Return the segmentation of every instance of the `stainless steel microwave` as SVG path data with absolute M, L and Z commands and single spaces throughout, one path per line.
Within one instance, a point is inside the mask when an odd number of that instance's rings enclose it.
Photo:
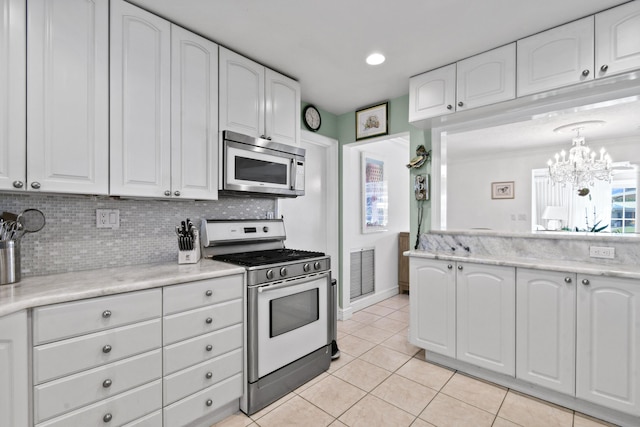
M 305 187 L 305 149 L 275 142 L 266 139 L 256 138 L 230 131 L 224 131 L 223 135 L 220 195 L 247 195 L 281 197 L 295 197 L 304 195 Z

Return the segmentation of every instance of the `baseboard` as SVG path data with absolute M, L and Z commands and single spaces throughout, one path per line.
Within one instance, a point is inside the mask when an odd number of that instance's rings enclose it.
M 352 307 L 348 307 L 346 308 L 339 308 L 338 311 L 338 320 L 348 320 L 352 317 L 353 313 L 353 311 Z
M 351 302 L 350 306 L 354 312 L 356 312 L 363 309 L 376 304 L 391 297 L 398 294 L 398 287 L 387 289 L 380 291 L 376 292 L 372 295 L 361 298 Z

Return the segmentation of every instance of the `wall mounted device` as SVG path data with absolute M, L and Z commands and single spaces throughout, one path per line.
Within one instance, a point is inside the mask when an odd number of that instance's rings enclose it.
M 414 187 L 416 200 L 429 200 L 429 190 L 428 175 L 416 175 Z

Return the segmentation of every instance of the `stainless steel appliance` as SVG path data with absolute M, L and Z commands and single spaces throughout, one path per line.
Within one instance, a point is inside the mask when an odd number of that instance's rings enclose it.
M 221 157 L 222 163 L 221 168 L 220 191 L 222 195 L 252 195 L 282 197 L 295 197 L 304 195 L 305 185 L 305 149 L 275 142 L 267 139 L 256 138 L 230 131 L 224 131 Z
M 216 260 L 244 266 L 247 271 L 246 389 L 241 404 L 241 409 L 249 415 L 256 412 L 328 369 L 331 359 L 331 345 L 336 336 L 335 311 L 335 286 L 331 286 L 330 257 L 322 253 L 288 249 L 284 247 L 285 231 L 283 220 L 247 220 L 243 221 L 203 220 L 202 229 L 203 254 Z

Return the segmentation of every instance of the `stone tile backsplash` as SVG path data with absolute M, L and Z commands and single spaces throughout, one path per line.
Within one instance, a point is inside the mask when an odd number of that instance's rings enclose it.
M 222 198 L 217 201 L 179 201 L 114 199 L 103 197 L 55 195 L 28 195 L 0 193 L 0 210 L 16 213 L 28 208 L 38 208 L 45 214 L 46 226 L 41 232 L 24 235 L 21 244 L 21 268 L 23 277 L 93 269 L 159 262 L 177 262 L 177 246 L 174 228 L 188 216 L 198 228 L 202 219 L 243 219 L 266 218 L 268 212 L 275 212 L 276 200 L 263 198 Z M 96 209 L 120 209 L 120 228 L 114 230 L 96 228 Z

